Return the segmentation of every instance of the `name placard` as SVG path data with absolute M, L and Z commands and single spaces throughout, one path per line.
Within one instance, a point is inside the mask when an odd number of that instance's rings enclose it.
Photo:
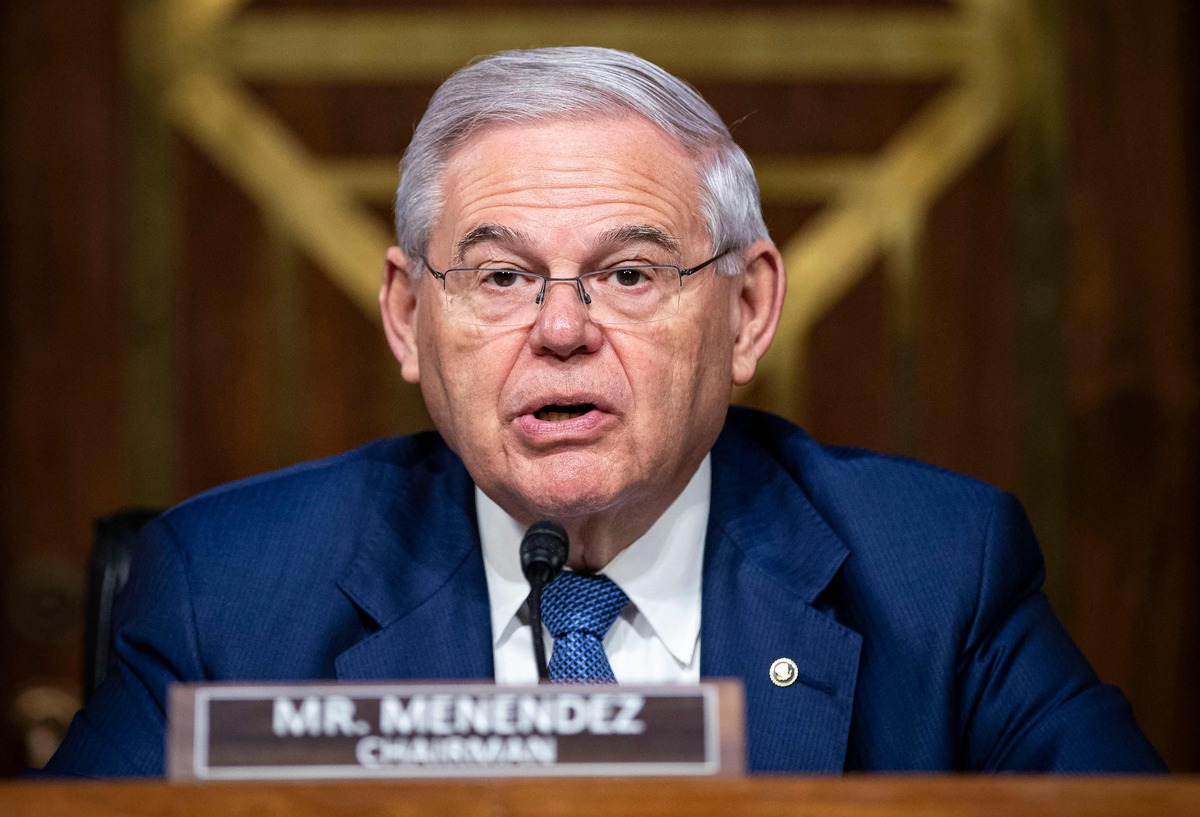
M 508 687 L 480 684 L 387 684 L 373 683 L 209 684 L 177 685 L 171 689 L 168 714 L 167 777 L 179 780 L 244 780 L 523 776 L 737 775 L 744 771 L 744 707 L 740 682 L 720 681 L 691 686 L 556 685 Z

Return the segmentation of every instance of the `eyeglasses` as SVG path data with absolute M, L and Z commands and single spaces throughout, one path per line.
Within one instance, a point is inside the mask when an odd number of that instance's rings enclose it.
M 528 271 L 504 268 L 456 268 L 439 272 L 423 257 L 423 262 L 433 276 L 443 282 L 447 312 L 453 321 L 480 326 L 528 326 L 534 323 L 545 297 L 547 284 L 574 283 L 579 300 L 587 307 L 590 320 L 600 325 L 648 324 L 677 314 L 683 278 L 698 272 L 731 252 L 732 248 L 726 248 L 708 260 L 687 269 L 671 265 L 628 265 L 584 273 L 575 277 L 553 277 Z

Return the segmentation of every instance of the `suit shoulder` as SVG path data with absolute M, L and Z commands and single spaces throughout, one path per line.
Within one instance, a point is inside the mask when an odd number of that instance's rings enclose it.
M 426 432 L 409 436 L 376 440 L 345 452 L 246 477 L 210 488 L 178 504 L 171 511 L 183 511 L 194 505 L 214 501 L 230 494 L 252 494 L 258 491 L 268 491 L 278 485 L 284 484 L 291 488 L 301 487 L 309 483 L 318 484 L 325 481 L 342 479 L 347 474 L 365 467 L 379 466 L 405 468 L 423 464 L 434 465 L 448 450 L 437 433 Z
M 422 492 L 434 491 L 444 477 L 461 466 L 438 435 L 429 432 L 410 436 L 375 441 L 344 453 L 311 461 L 214 487 L 180 503 L 162 514 L 159 519 L 189 549 L 202 547 L 205 542 L 221 543 L 224 548 L 247 538 L 264 541 L 320 542 L 320 532 L 336 533 L 356 529 L 370 512 L 380 512 L 407 490 Z
M 850 505 L 859 513 L 865 507 L 885 507 L 893 511 L 906 505 L 915 508 L 943 499 L 990 507 L 1002 493 L 1000 489 L 972 477 L 915 459 L 851 447 L 822 445 L 797 426 L 782 418 L 752 409 L 731 408 L 727 431 L 741 437 L 740 445 L 751 444 L 772 459 L 801 486 L 818 507 L 835 510 Z
M 931 589 L 931 581 L 960 581 L 963 593 L 973 592 L 985 560 L 1011 560 L 1036 569 L 1041 557 L 1020 504 L 1010 495 L 982 481 L 916 460 L 850 448 L 822 446 L 788 421 L 759 412 L 740 410 L 733 412 L 723 442 L 725 459 L 745 482 L 792 486 L 803 499 L 789 507 L 808 506 L 849 552 L 844 571 L 861 582 L 890 581 L 905 587 Z
M 814 512 L 847 553 L 840 575 L 841 611 L 849 623 L 860 623 L 865 616 L 887 627 L 893 643 L 914 654 L 930 645 L 930 632 L 939 631 L 950 640 L 963 637 L 978 609 L 981 591 L 998 577 L 1019 586 L 1013 596 L 1032 592 L 1041 581 L 1041 555 L 1025 514 L 1014 497 L 984 482 L 915 460 L 857 449 L 821 446 L 800 429 L 781 419 L 760 413 L 738 411 L 726 442 L 728 460 L 756 462 L 739 476 L 752 481 L 760 479 L 797 491 L 790 503 L 779 502 L 792 513 Z M 800 554 L 813 543 L 798 538 L 792 547 Z

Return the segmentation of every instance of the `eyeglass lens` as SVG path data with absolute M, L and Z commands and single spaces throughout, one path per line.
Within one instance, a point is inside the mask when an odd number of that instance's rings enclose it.
M 444 279 L 448 307 L 452 317 L 462 322 L 483 325 L 528 325 L 535 321 L 544 299 L 550 297 L 549 286 L 571 282 L 576 287 L 578 296 L 586 305 L 590 320 L 607 325 L 653 322 L 671 316 L 677 311 L 681 286 L 680 270 L 672 266 L 632 266 L 587 273 L 577 278 L 546 278 L 537 274 L 514 270 L 458 269 L 447 271 Z

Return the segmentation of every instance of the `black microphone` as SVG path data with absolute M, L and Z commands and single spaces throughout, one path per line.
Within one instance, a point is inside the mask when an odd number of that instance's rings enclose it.
M 541 614 L 541 597 L 544 587 L 561 572 L 568 554 L 568 535 L 560 524 L 551 520 L 543 519 L 535 522 L 529 527 L 521 542 L 519 552 L 523 572 L 531 587 L 528 603 L 535 656 L 540 680 L 548 680 L 548 671 L 545 652 Z

